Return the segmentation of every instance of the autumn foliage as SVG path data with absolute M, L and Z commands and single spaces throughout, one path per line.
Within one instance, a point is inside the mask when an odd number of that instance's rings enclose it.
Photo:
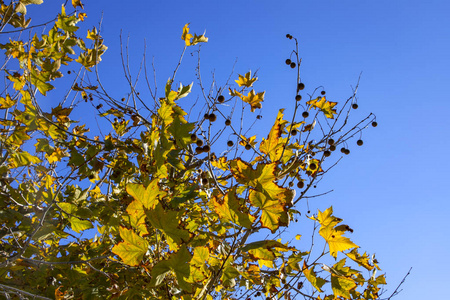
M 0 98 L 0 215 L 0 294 L 18 299 L 169 299 L 292 299 L 299 296 L 311 299 L 378 299 L 385 280 L 374 257 L 362 251 L 347 235 L 354 230 L 333 214 L 332 207 L 315 212 L 299 211 L 296 206 L 337 160 L 339 147 L 347 150 L 349 143 L 374 121 L 373 114 L 355 124 L 350 117 L 356 92 L 340 103 L 331 101 L 318 89 L 301 94 L 305 87 L 298 76 L 293 91 L 293 117 L 289 121 L 281 108 L 271 128 L 265 137 L 251 136 L 239 121 L 244 116 L 253 119 L 266 100 L 255 74 L 234 75 L 235 82 L 216 83 L 217 89 L 207 92 L 200 77 L 193 83 L 176 82 L 177 68 L 161 92 L 149 86 L 146 95 L 129 80 L 128 98 L 118 98 L 104 88 L 96 68 L 107 48 L 98 29 L 80 32 L 78 25 L 86 19 L 81 1 L 72 0 L 72 6 L 64 7 L 45 32 L 31 30 L 26 8 L 28 4 L 40 4 L 42 0 L 14 1 L 7 3 L 1 0 L 1 34 L 12 38 L 0 45 L 4 59 L 1 70 L 4 77 Z M 205 35 L 191 34 L 188 23 L 180 31 L 183 52 L 209 41 Z M 314 232 L 298 232 L 295 237 L 284 232 L 286 228 L 295 228 L 293 220 L 315 223 Z M 90 110 L 96 114 L 98 122 L 72 117 L 76 111 Z M 191 108 L 184 99 L 195 92 L 203 97 L 202 104 Z M 297 46 L 289 60 L 289 67 L 301 68 Z M 300 249 L 298 240 L 312 235 L 315 243 Z M 14 29 L 28 32 L 17 39 L 7 33 Z

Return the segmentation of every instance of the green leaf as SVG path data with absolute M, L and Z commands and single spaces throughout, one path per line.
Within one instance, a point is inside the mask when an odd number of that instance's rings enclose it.
M 146 212 L 147 218 L 153 227 L 159 229 L 163 232 L 166 237 L 170 250 L 177 250 L 180 246 L 183 241 L 185 242 L 189 240 L 190 236 L 189 232 L 183 229 L 179 228 L 180 217 L 176 211 L 165 211 L 160 203 L 154 209 L 150 209 Z
M 129 230 L 121 226 L 119 230 L 120 235 L 124 242 L 121 242 L 113 247 L 112 252 L 117 255 L 122 259 L 124 263 L 131 266 L 135 266 L 139 264 L 142 260 L 144 256 L 148 249 L 148 242 L 144 239 L 139 236 L 131 230 Z
M 58 203 L 58 206 L 62 209 L 64 213 L 70 214 L 71 215 L 67 215 L 67 217 L 71 225 L 72 230 L 78 233 L 85 230 L 93 228 L 93 224 L 89 220 L 85 220 L 85 218 L 81 218 L 79 214 L 79 210 L 77 206 L 71 203 Z
M 190 273 L 189 261 L 191 260 L 191 255 L 184 244 L 176 253 L 172 253 L 167 260 L 163 260 L 157 263 L 153 268 L 151 272 L 152 278 L 151 285 L 156 286 L 160 285 L 163 281 L 166 275 L 170 272 L 174 273 L 178 281 L 179 286 L 183 289 L 189 291 L 191 290 L 191 286 L 185 281 L 189 277 Z

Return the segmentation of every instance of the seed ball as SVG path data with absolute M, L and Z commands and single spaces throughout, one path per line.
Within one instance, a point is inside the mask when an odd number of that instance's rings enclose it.
M 232 147 L 234 145 L 233 141 L 229 140 L 227 143 L 228 148 L 229 147 Z
M 328 150 L 326 150 L 325 152 L 324 150 L 324 155 L 325 157 L 329 157 L 331 154 L 332 153 Z
M 208 179 L 206 178 L 202 178 L 202 184 L 204 185 L 208 184 Z
M 290 41 L 293 37 L 291 34 L 289 37 Z
M 290 34 L 286 34 L 286 38 L 289 38 L 290 36 Z
M 227 119 L 225 122 L 225 124 L 226 126 L 230 126 L 231 124 L 231 120 Z
M 197 147 L 196 146 L 195 151 L 197 154 L 201 154 L 203 152 L 203 148 L 201 147 Z
M 246 150 L 250 150 L 252 148 L 250 144 L 246 144 L 245 147 Z
M 374 121 L 373 123 L 372 121 L 372 127 L 377 127 L 378 123 Z
M 300 188 L 300 189 L 304 187 L 304 182 L 303 181 L 299 181 L 297 184 L 297 187 Z
M 291 132 L 291 135 L 295 136 L 296 134 L 297 136 L 298 131 L 295 129 L 294 128 Z
M 364 145 L 363 144 L 363 139 L 362 141 L 361 139 L 357 141 L 357 145 L 360 146 Z
M 294 182 L 290 181 L 292 182 L 289 182 L 289 187 L 293 187 L 294 186 Z
M 303 90 L 305 87 L 304 83 L 299 83 L 298 86 L 298 90 Z
M 336 146 L 334 145 L 332 145 L 329 147 L 330 151 L 335 151 L 336 150 Z
M 192 134 L 190 138 L 192 139 L 190 140 L 194 142 L 198 139 L 197 138 L 196 134 Z
M 291 60 L 290 59 L 286 59 L 285 63 L 287 64 L 285 65 L 290 65 L 291 64 Z
M 196 141 L 197 146 L 199 146 L 199 147 L 203 146 L 203 141 L 199 139 Z
M 358 104 L 354 103 L 353 105 L 352 103 L 352 108 L 355 109 L 359 108 L 358 107 Z
M 204 146 L 203 147 L 203 152 L 209 152 L 211 150 L 210 147 L 211 146 L 206 145 Z
M 311 170 L 315 170 L 317 167 L 317 165 L 313 163 L 312 164 L 311 163 L 309 167 Z
M 68 72 L 67 70 L 67 74 L 71 74 L 71 73 L 70 69 Z
M 343 153 L 347 152 L 346 151 L 346 150 L 343 146 L 343 149 L 342 147 L 340 151 Z
M 210 114 L 208 118 L 210 122 L 215 122 L 217 120 L 217 116 L 213 113 L 211 114 Z
M 300 95 L 296 95 L 295 99 L 296 101 L 300 101 L 302 98 L 302 96 Z
M 334 139 L 329 139 L 328 142 L 329 145 L 334 145 L 335 142 Z
M 291 62 L 290 66 L 291 68 L 295 68 L 296 67 L 296 63 L 295 62 Z
M 325 95 L 327 93 L 325 91 L 321 91 L 321 95 Z
M 218 98 L 218 102 L 221 103 L 223 103 L 225 100 L 224 96 L 222 95 L 221 94 Z
M 350 154 L 350 150 L 348 149 L 346 149 L 345 152 L 346 155 Z
M 262 120 L 262 115 L 257 115 L 257 117 L 256 118 L 260 120 L 261 118 Z
M 306 111 L 305 110 L 302 114 L 303 119 L 304 118 L 307 118 L 309 115 L 310 114 Z
M 209 114 L 207 113 L 205 113 L 204 116 L 205 119 L 209 119 Z

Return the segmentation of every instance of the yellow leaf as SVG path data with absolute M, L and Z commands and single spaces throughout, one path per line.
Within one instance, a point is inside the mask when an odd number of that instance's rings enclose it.
M 283 121 L 283 113 L 284 109 L 281 109 L 278 113 L 275 123 L 272 127 L 270 131 L 267 139 L 263 139 L 261 143 L 259 148 L 261 152 L 267 154 L 272 162 L 276 161 L 279 158 L 277 154 L 278 154 L 277 149 L 283 148 L 284 144 L 279 142 L 286 121 Z
M 11 107 L 18 101 L 11 99 L 11 98 L 9 94 L 8 95 L 7 93 L 6 98 L 0 97 L 0 109 L 6 109 Z
M 208 42 L 208 38 L 205 35 L 205 33 L 203 34 L 199 36 L 198 37 L 195 33 L 193 39 L 191 43 L 191 45 L 195 45 L 201 42 L 205 42 L 204 43 Z
M 189 27 L 188 27 L 190 23 L 187 23 L 183 28 L 183 32 L 181 38 L 181 39 L 185 41 L 185 45 L 188 46 L 192 45 L 190 39 L 194 36 L 191 34 L 189 34 Z
M 253 190 L 252 189 L 249 196 L 249 200 L 253 206 L 260 208 L 262 212 L 261 217 L 261 221 L 262 226 L 269 229 L 273 232 L 279 227 L 279 221 L 283 213 L 285 213 L 285 210 L 278 200 L 272 200 L 266 197 L 263 193 Z
M 338 253 L 352 248 L 358 248 L 358 246 L 352 242 L 349 238 L 342 236 L 345 231 L 337 229 L 335 226 L 343 220 L 332 216 L 332 206 L 323 212 L 319 211 L 317 218 L 312 217 L 319 222 L 321 226 L 319 233 L 326 241 L 328 243 L 330 251 L 330 255 L 336 258 Z
M 86 20 L 84 19 L 87 18 L 87 14 L 85 13 L 79 13 L 78 16 L 78 18 L 82 21 Z
M 194 254 L 190 262 L 190 264 L 197 267 L 201 267 L 202 266 L 208 261 L 210 253 L 207 247 L 195 247 L 194 250 Z
M 145 220 L 146 216 L 144 211 L 144 207 L 140 201 L 134 200 L 128 206 L 126 210 L 130 217 L 130 225 L 134 228 L 139 232 L 141 236 L 149 234 L 146 224 Z
M 148 249 L 148 242 L 144 239 L 139 236 L 131 230 L 129 230 L 123 227 L 120 227 L 119 230 L 120 235 L 124 241 L 118 244 L 113 247 L 112 252 L 117 255 L 122 259 L 124 263 L 131 266 L 135 266 L 139 264 L 142 260 L 144 256 Z
M 337 104 L 337 102 L 326 101 L 326 97 L 318 97 L 305 103 L 312 106 L 309 108 L 317 108 L 321 110 L 327 118 L 331 118 L 332 119 L 334 118 L 334 114 L 336 114 L 336 110 L 332 108 Z
M 314 266 L 313 266 L 309 269 L 308 269 L 306 264 L 304 261 L 303 269 L 303 273 L 307 279 L 312 285 L 315 288 L 320 292 L 324 292 L 321 289 L 321 288 L 326 282 L 326 280 L 320 277 L 318 277 L 314 271 Z
M 240 135 L 241 139 L 239 143 L 240 145 L 244 146 L 249 145 L 253 147 L 255 146 L 257 142 L 255 141 L 256 139 L 256 135 L 253 136 L 249 138 L 247 138 L 243 135 Z
M 159 190 L 158 184 L 158 180 L 153 180 L 146 188 L 140 184 L 128 184 L 126 188 L 128 194 L 129 194 L 136 200 L 142 203 L 143 206 L 147 209 L 153 209 L 159 202 L 158 197 L 166 193 Z
M 51 163 L 57 162 L 61 161 L 62 158 L 68 156 L 61 148 L 58 147 L 54 149 L 53 153 L 49 156 L 47 158 L 48 162 Z
M 83 5 L 80 0 L 72 0 L 72 4 L 75 9 L 76 9 L 77 6 L 80 6 L 82 10 L 83 9 L 84 9 Z
M 263 102 L 264 98 L 265 92 L 256 93 L 254 90 L 251 90 L 246 97 L 242 95 L 241 98 L 244 102 L 249 103 L 251 107 L 251 112 L 254 112 L 256 108 L 261 108 L 262 106 L 261 102 Z
M 256 77 L 252 77 L 251 72 L 251 70 L 244 75 L 245 76 L 239 75 L 239 79 L 234 81 L 241 87 L 243 86 L 247 87 L 251 87 L 253 84 L 258 78 Z
M 217 168 L 225 171 L 229 169 L 229 165 L 226 157 L 225 156 L 221 156 L 220 158 L 216 160 L 212 160 L 211 162 L 212 166 L 213 166 Z
M 247 229 L 252 227 L 251 215 L 241 212 L 242 209 L 240 208 L 239 201 L 235 193 L 235 189 L 231 189 L 226 195 L 221 197 L 219 196 L 214 196 L 212 200 L 213 200 L 214 208 L 220 219 L 225 222 L 232 222 L 237 225 L 246 227 Z

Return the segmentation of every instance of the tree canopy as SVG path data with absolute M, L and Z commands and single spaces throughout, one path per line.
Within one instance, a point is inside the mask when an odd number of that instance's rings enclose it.
M 34 31 L 27 13 L 28 4 L 42 4 L 42 0 L 1 1 L 0 34 L 10 39 L 0 45 L 4 61 L 1 68 L 5 83 L 0 96 L 0 221 L 0 294 L 15 299 L 300 299 L 379 299 L 381 286 L 387 283 L 374 256 L 363 251 L 347 236 L 354 230 L 333 213 L 332 206 L 316 212 L 298 210 L 297 203 L 307 201 L 313 187 L 337 163 L 339 155 L 349 154 L 348 144 L 355 141 L 363 129 L 377 125 L 373 114 L 354 122 L 350 113 L 357 108 L 356 91 L 340 103 L 330 100 L 324 90 L 317 88 L 306 92 L 300 77 L 300 60 L 297 40 L 288 34 L 295 46 L 285 67 L 297 70 L 290 119 L 281 107 L 269 132 L 264 137 L 252 136 L 242 122 L 244 118 L 262 119 L 258 112 L 266 98 L 255 73 L 235 74 L 226 80 L 215 79 L 211 88 L 205 86 L 200 75 L 200 59 L 194 82 L 178 82 L 177 76 L 185 52 L 198 47 L 193 53 L 200 56 L 199 44 L 208 43 L 208 37 L 190 33 L 189 23 L 180 29 L 182 56 L 161 93 L 146 71 L 144 76 L 148 84 L 145 95 L 124 64 L 124 79 L 128 84 L 127 98 L 118 97 L 104 88 L 97 67 L 107 48 L 97 27 L 81 33 L 78 25 L 87 18 L 80 0 L 72 0 L 43 31 Z M 297 223 L 313 223 L 314 229 L 293 235 L 286 232 Z M 86 111 L 95 112 L 97 124 L 88 118 Z M 195 103 L 186 101 L 185 97 L 194 97 L 200 95 Z M 312 237 L 306 248 L 301 242 Z M 28 33 L 16 37 L 17 32 Z

